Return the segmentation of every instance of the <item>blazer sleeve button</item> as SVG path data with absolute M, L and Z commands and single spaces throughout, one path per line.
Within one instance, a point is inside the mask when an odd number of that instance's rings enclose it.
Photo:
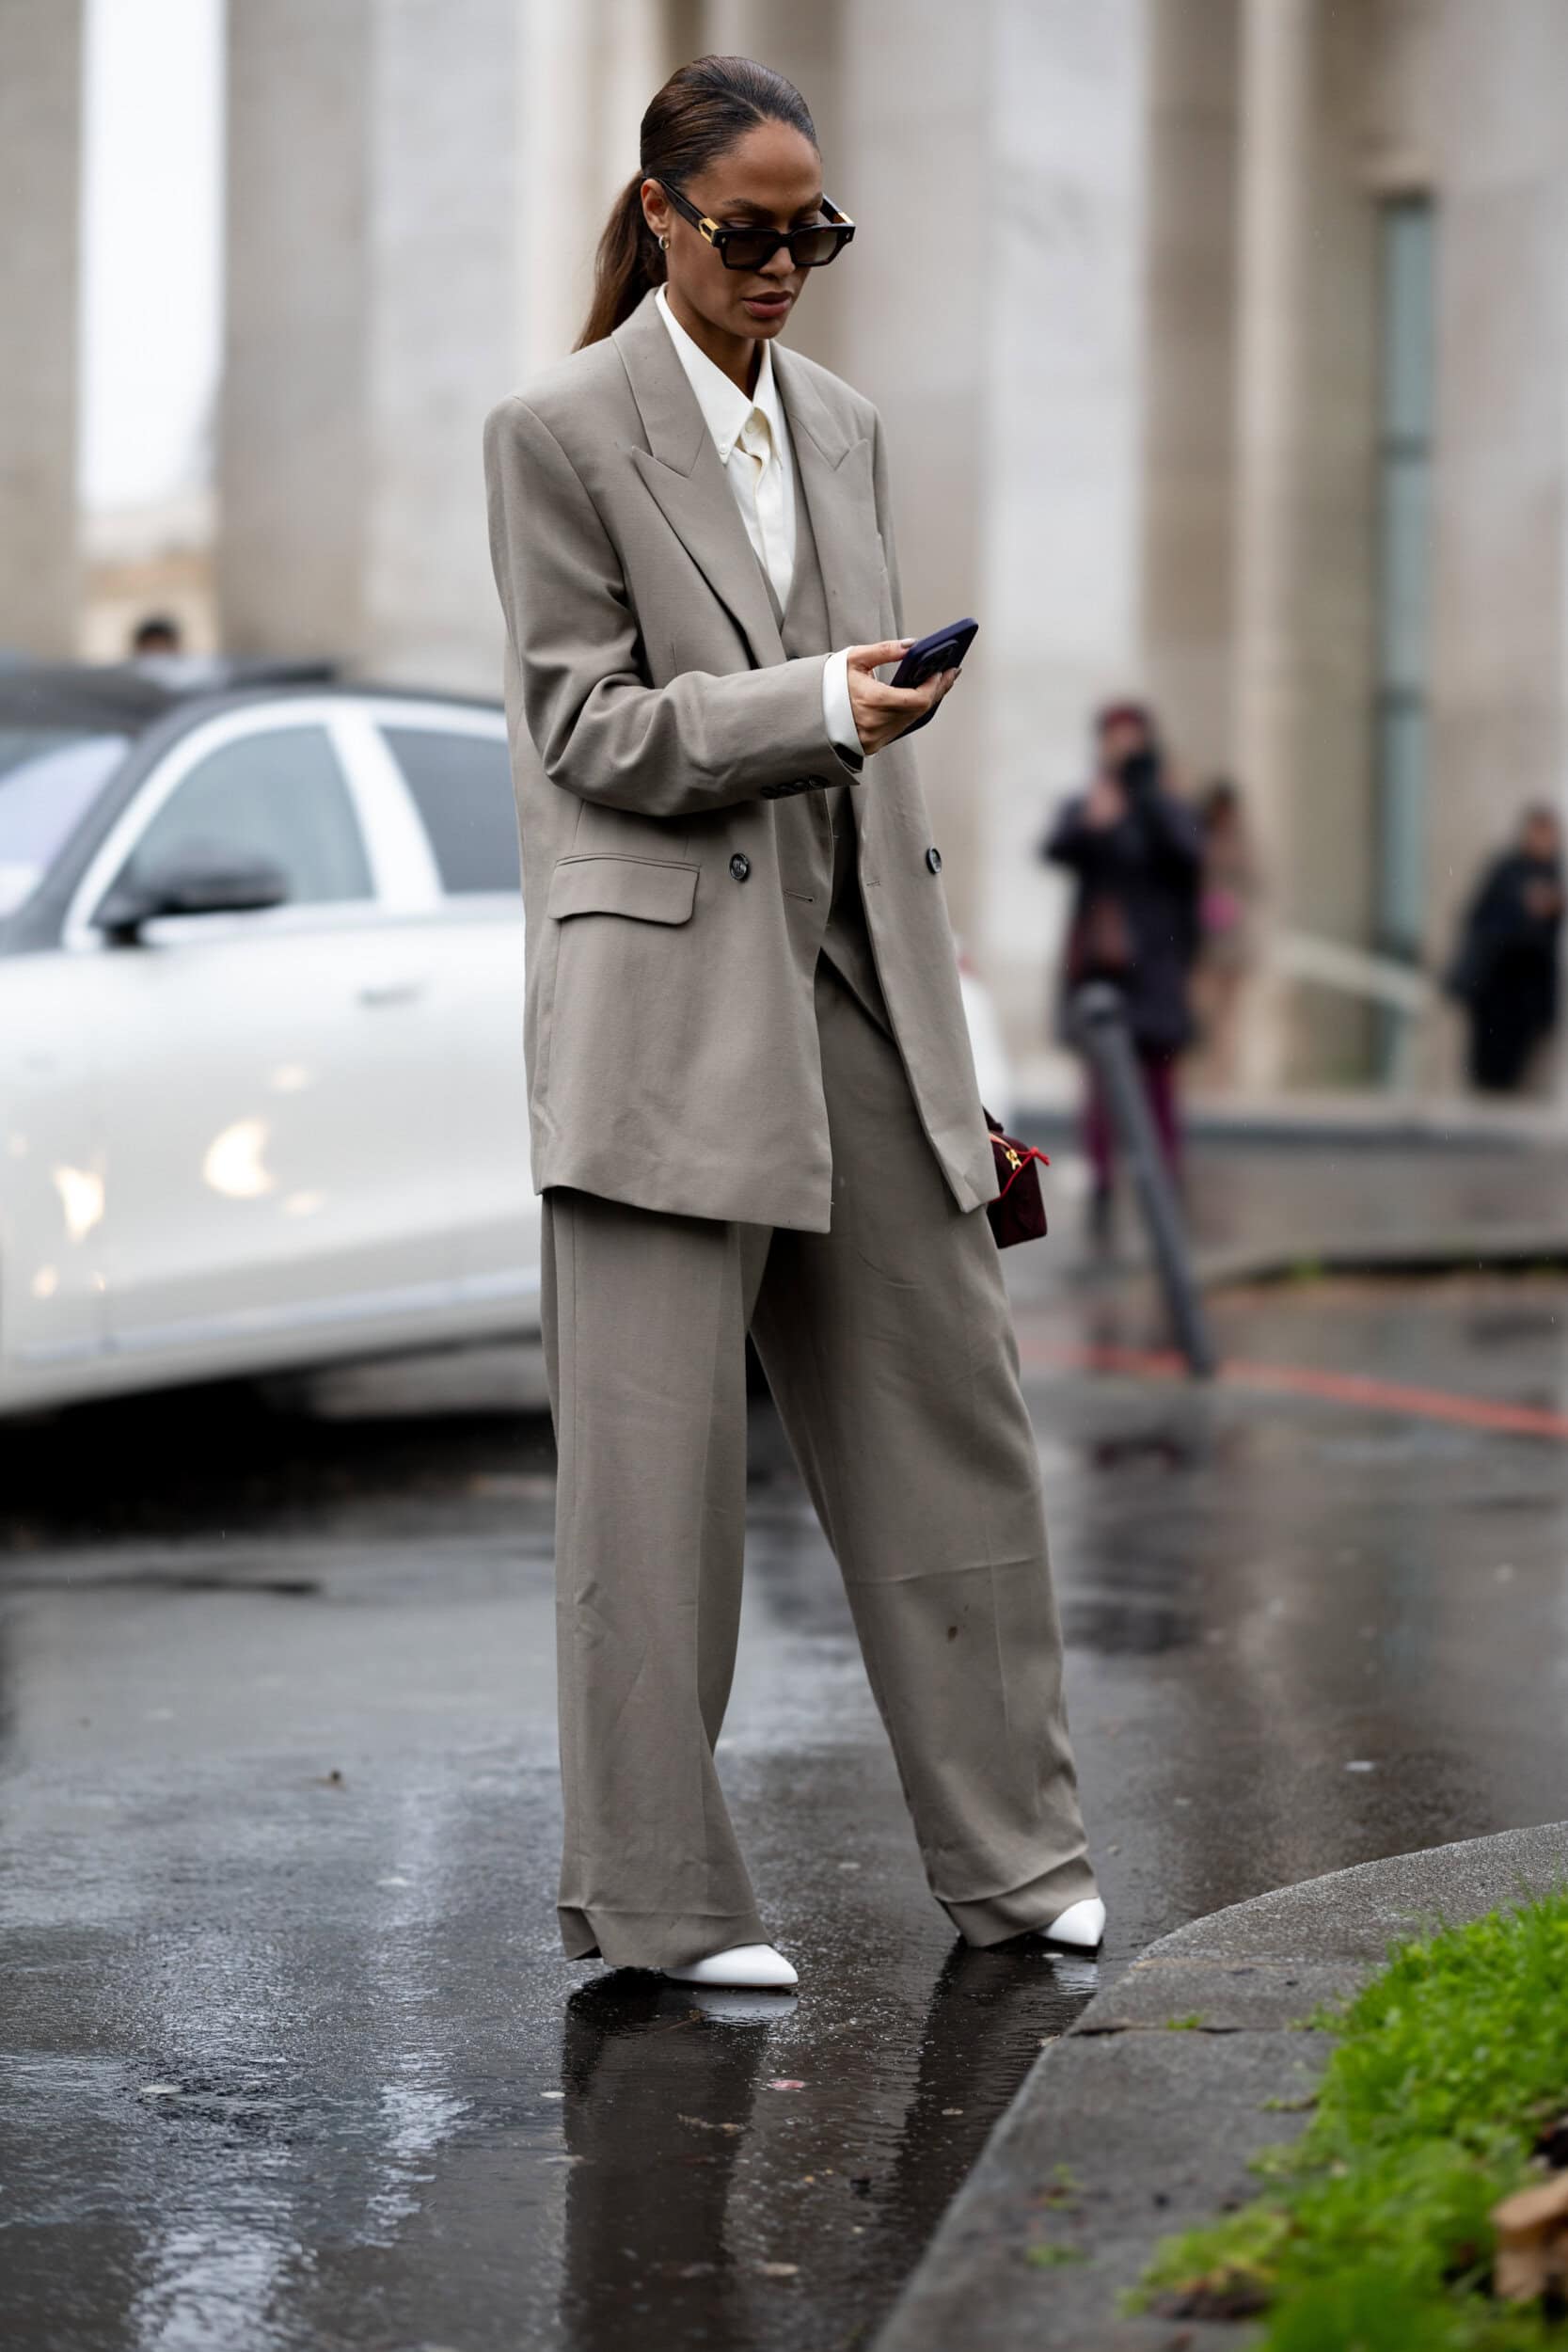
M 926 863 L 929 871 L 934 875 L 940 874 L 942 868 L 942 859 L 940 850 L 932 844 L 926 851 Z
M 729 870 L 733 879 L 738 882 L 744 882 L 749 879 L 752 869 L 750 858 L 743 852 L 736 851 L 732 857 L 729 863 Z

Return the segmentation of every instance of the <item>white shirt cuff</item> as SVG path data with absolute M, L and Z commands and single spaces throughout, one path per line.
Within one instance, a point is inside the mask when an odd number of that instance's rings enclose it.
M 863 765 L 864 755 L 855 723 L 847 681 L 847 649 L 831 654 L 823 670 L 822 695 L 825 731 L 847 770 L 858 775 Z

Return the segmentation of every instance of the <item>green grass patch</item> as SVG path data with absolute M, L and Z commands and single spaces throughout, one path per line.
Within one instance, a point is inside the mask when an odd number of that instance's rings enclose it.
M 1059 2161 L 1053 2168 L 1049 2181 L 1037 2194 L 1036 2201 L 1050 2208 L 1071 2208 L 1079 2193 L 1080 2185 L 1069 2166 Z
M 1264 2185 L 1255 2201 L 1212 2226 L 1165 2241 L 1132 2303 L 1190 2316 L 1261 2314 L 1266 2352 L 1560 2352 L 1568 2343 L 1568 2321 L 1537 2303 L 1502 2305 L 1489 2293 L 1495 2248 L 1491 2211 L 1503 2197 L 1545 2176 L 1536 2145 L 1568 2109 L 1568 1892 L 1397 1947 L 1387 1967 L 1344 2009 L 1311 2021 L 1337 2038 L 1302 2138 L 1256 2160 Z
M 1038 2269 L 1052 2269 L 1081 2263 L 1087 2259 L 1086 2253 L 1072 2246 L 1053 2241 L 1040 2241 L 1028 2246 L 1024 2257 L 1030 2266 Z

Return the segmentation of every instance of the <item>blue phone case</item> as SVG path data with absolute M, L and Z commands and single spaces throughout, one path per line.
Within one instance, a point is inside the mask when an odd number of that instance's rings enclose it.
M 915 642 L 904 655 L 891 683 L 901 689 L 919 685 L 939 671 L 960 666 L 977 632 L 978 623 L 972 618 L 963 618 Z M 916 731 L 936 715 L 934 709 L 924 714 L 902 732 L 904 736 Z

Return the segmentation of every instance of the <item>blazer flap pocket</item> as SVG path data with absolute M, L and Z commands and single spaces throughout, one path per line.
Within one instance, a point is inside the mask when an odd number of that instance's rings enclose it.
M 652 922 L 677 925 L 691 919 L 699 870 L 696 866 L 610 854 L 566 856 L 556 863 L 551 877 L 546 910 L 549 916 L 558 919 L 592 913 L 609 913 Z

